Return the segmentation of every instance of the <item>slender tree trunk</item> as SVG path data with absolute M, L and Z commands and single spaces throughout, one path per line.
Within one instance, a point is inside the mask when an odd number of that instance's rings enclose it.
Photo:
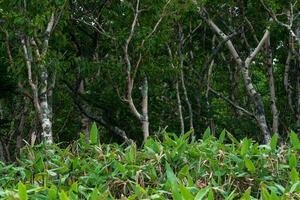
M 33 97 L 34 105 L 36 111 L 39 117 L 40 122 L 42 126 L 42 137 L 44 142 L 48 144 L 53 144 L 52 125 L 52 120 L 51 122 L 52 114 L 52 109 L 49 103 L 48 95 L 49 89 L 52 90 L 53 88 L 48 88 L 48 75 L 49 77 L 48 70 L 46 64 L 46 59 L 48 48 L 49 43 L 50 35 L 54 28 L 55 22 L 59 17 L 55 15 L 55 10 L 51 15 L 51 16 L 48 22 L 47 27 L 44 34 L 45 35 L 43 40 L 41 46 L 37 44 L 36 39 L 32 37 L 29 37 L 24 34 L 21 39 L 23 50 L 27 71 L 28 81 L 33 93 Z M 35 83 L 33 80 L 32 67 L 33 65 L 38 67 L 39 71 L 39 78 L 40 84 L 36 81 Z M 33 56 L 33 51 L 34 53 L 35 56 Z
M 142 128 L 143 132 L 144 142 L 146 141 L 149 136 L 149 125 L 148 108 L 148 81 L 146 76 L 144 79 L 144 82 L 142 88 L 142 115 L 140 120 L 142 124 Z
M 212 71 L 214 63 L 214 60 L 212 60 L 211 64 L 209 66 L 207 73 L 207 79 L 205 95 L 206 103 L 206 108 L 209 122 L 209 126 L 212 134 L 215 135 L 215 126 L 214 121 L 212 115 L 210 102 L 209 97 L 210 85 L 210 81 L 212 77 Z
M 5 157 L 4 150 L 5 152 L 4 147 L 4 146 L 1 140 L 0 141 L 0 161 L 4 161 L 3 162 L 5 161 Z
M 185 128 L 183 116 L 182 109 L 182 105 L 180 95 L 179 84 L 177 79 L 175 85 L 176 93 L 177 103 L 178 109 L 178 113 L 180 125 L 181 135 L 185 133 Z
M 184 36 L 181 24 L 178 24 L 179 30 L 179 45 L 178 52 L 180 59 L 180 78 L 183 91 L 185 101 L 188 107 L 189 116 L 189 120 L 190 130 L 194 131 L 193 118 L 193 112 L 191 104 L 188 96 L 187 89 L 185 83 L 184 73 L 183 69 L 183 65 L 184 59 L 183 54 Z M 191 51 L 190 52 L 191 54 Z
M 289 41 L 289 47 L 288 54 L 285 65 L 284 72 L 284 86 L 287 96 L 289 106 L 292 112 L 295 113 L 295 112 L 292 99 L 292 88 L 290 84 L 289 74 L 290 72 L 290 65 L 292 58 L 293 40 L 292 36 L 290 36 Z
M 42 64 L 40 65 L 41 73 L 40 80 L 41 80 L 40 84 L 41 88 L 40 93 L 40 117 L 42 128 L 43 130 L 42 135 L 45 141 L 50 144 L 53 143 L 52 128 L 52 123 L 50 117 L 52 115 L 50 111 L 50 108 L 48 100 L 48 91 L 47 93 L 48 87 L 48 71 L 46 67 Z
M 89 141 L 90 137 L 90 133 L 89 128 L 91 123 L 90 119 L 83 114 L 82 113 L 81 119 L 81 123 L 82 131 L 85 135 L 85 138 L 87 142 Z M 84 80 L 82 78 L 79 85 L 78 93 L 79 91 L 79 94 L 84 94 L 85 92 Z M 86 107 L 83 104 L 83 109 L 87 110 L 88 112 L 88 108 L 84 108 Z
M 265 116 L 264 106 L 260 95 L 256 90 L 253 85 L 251 77 L 250 78 L 248 67 L 249 69 L 249 65 L 243 65 L 242 68 L 242 72 L 247 92 L 251 99 L 254 105 L 255 109 L 255 116 L 259 126 L 262 132 L 264 137 L 264 141 L 267 143 L 270 141 L 271 137 L 270 131 L 269 131 Z
M 298 73 L 297 78 L 297 110 L 296 114 L 297 124 L 297 131 L 299 138 L 300 136 L 300 65 L 299 67 L 300 63 L 298 63 L 297 70 Z
M 272 132 L 274 133 L 278 133 L 279 117 L 279 112 L 276 105 L 276 98 L 275 87 L 275 83 L 273 73 L 273 62 L 272 51 L 270 41 L 270 37 L 269 37 L 266 42 L 267 61 L 267 69 L 269 88 L 270 92 L 271 108 L 273 120 L 272 123 Z
M 242 71 L 243 78 L 247 93 L 251 100 L 254 106 L 255 110 L 255 117 L 258 124 L 263 134 L 264 140 L 266 144 L 271 140 L 271 135 L 267 123 L 265 115 L 264 107 L 261 96 L 256 90 L 252 82 L 249 72 L 249 67 L 252 61 L 262 48 L 263 44 L 265 43 L 267 38 L 269 37 L 270 33 L 268 29 L 265 31 L 264 35 L 261 40 L 257 46 L 251 54 L 247 57 L 245 61 L 242 60 L 232 42 L 224 32 L 208 17 L 206 10 L 201 8 L 198 4 L 196 0 L 192 1 L 195 3 L 202 18 L 208 23 L 212 30 L 214 30 L 226 43 L 227 47 L 235 60 L 240 67 Z
M 193 112 L 191 104 L 187 93 L 187 89 L 185 85 L 185 81 L 184 76 L 183 69 L 181 69 L 181 75 L 180 75 L 182 87 L 183 89 L 185 101 L 188 107 L 189 115 L 189 120 L 190 130 L 194 131 L 193 118 Z

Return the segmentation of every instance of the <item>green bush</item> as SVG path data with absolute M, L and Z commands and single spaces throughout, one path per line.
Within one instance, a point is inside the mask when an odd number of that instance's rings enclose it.
M 68 199 L 160 199 L 190 200 L 211 199 L 242 199 L 246 200 L 255 199 L 300 199 L 299 160 L 300 142 L 295 133 L 291 133 L 291 145 L 277 145 L 278 136 L 274 135 L 269 145 L 260 145 L 246 138 L 239 142 L 232 135 L 224 130 L 218 139 L 210 135 L 208 129 L 203 140 L 196 141 L 190 137 L 190 132 L 178 138 L 175 134 L 164 133 L 159 138 L 150 138 L 140 150 L 135 144 L 127 146 L 112 144 L 95 144 L 96 139 L 89 145 L 83 138 L 64 149 L 55 145 L 46 148 L 42 145 L 32 147 L 28 146 L 23 148 L 18 163 L 11 165 L 0 164 L 0 198 L 5 199 L 59 199 L 63 200 Z

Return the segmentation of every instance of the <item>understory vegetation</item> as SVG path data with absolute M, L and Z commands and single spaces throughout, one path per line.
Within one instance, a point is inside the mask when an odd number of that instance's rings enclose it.
M 277 135 L 273 136 L 269 145 L 260 145 L 250 139 L 237 140 L 228 132 L 224 130 L 218 138 L 211 135 L 209 128 L 205 131 L 202 140 L 195 140 L 189 132 L 179 137 L 171 133 L 162 132 L 155 137 L 149 139 L 142 147 L 138 147 L 133 143 L 127 146 L 115 144 L 97 144 L 97 131 L 94 126 L 91 131 L 91 137 L 88 143 L 83 135 L 78 141 L 62 149 L 57 144 L 47 148 L 42 145 L 32 146 L 28 145 L 23 148 L 19 159 L 16 164 L 6 165 L 0 162 L 0 199 L 18 199 L 22 200 L 31 199 L 89 199 L 93 200 L 104 199 L 172 199 L 178 200 L 209 199 L 242 199 L 246 200 L 255 199 L 277 200 L 282 199 L 300 199 L 299 164 L 298 160 L 300 148 L 300 142 L 295 133 L 291 131 L 290 142 L 279 144 Z

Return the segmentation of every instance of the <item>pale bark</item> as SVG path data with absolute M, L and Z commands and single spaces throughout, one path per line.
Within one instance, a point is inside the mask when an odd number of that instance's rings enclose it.
M 297 132 L 299 137 L 300 135 L 300 70 L 298 65 L 298 67 L 297 71 L 298 69 L 297 85 L 297 111 L 296 116 L 297 120 L 296 124 L 297 122 Z
M 134 71 L 133 73 L 132 71 L 132 67 L 128 49 L 130 43 L 133 37 L 135 30 L 138 18 L 140 12 L 139 7 L 139 0 L 138 0 L 136 6 L 134 17 L 132 24 L 130 33 L 126 41 L 124 51 L 127 68 L 126 73 L 127 71 L 127 93 L 126 100 L 132 113 L 140 122 L 142 126 L 143 135 L 144 143 L 149 135 L 149 129 L 148 108 L 148 83 L 147 78 L 144 79 L 144 83 L 142 87 L 142 106 L 141 111 L 142 109 L 142 114 L 138 111 L 133 100 L 132 96 L 132 92 L 134 84 L 135 77 L 140 64 L 142 57 L 140 53 L 139 58 L 135 66 Z
M 178 77 L 176 77 L 175 88 L 176 92 L 177 106 L 179 120 L 180 126 L 180 131 L 181 135 L 185 133 L 185 127 L 183 115 L 182 108 L 181 98 L 180 95 L 179 84 Z M 173 56 L 171 48 L 168 46 L 167 45 L 169 56 L 170 56 L 170 60 L 172 68 L 175 69 L 175 66 L 173 62 Z
M 134 17 L 131 26 L 130 32 L 128 37 L 126 40 L 124 48 L 124 56 L 126 65 L 127 81 L 127 91 L 126 100 L 133 115 L 138 119 L 142 126 L 143 135 L 144 143 L 149 136 L 149 129 L 148 106 L 148 81 L 146 76 L 143 81 L 143 85 L 141 88 L 142 95 L 141 110 L 141 114 L 137 109 L 133 100 L 132 94 L 135 78 L 141 63 L 143 57 L 141 52 L 139 52 L 137 61 L 133 67 L 132 65 L 132 61 L 129 54 L 129 45 L 134 37 L 135 31 L 138 21 L 139 16 L 142 11 L 140 8 L 140 0 L 137 0 L 136 5 L 134 11 Z M 140 49 L 144 48 L 145 41 L 149 39 L 156 31 L 162 20 L 165 15 L 165 13 L 167 6 L 170 2 L 170 0 L 168 0 L 163 8 L 163 12 L 161 16 L 158 20 L 149 34 L 142 40 L 139 47 Z
M 184 37 L 182 28 L 180 24 L 179 25 L 179 36 L 180 38 L 178 51 L 180 59 L 180 78 L 183 91 L 185 101 L 187 105 L 189 114 L 189 120 L 190 130 L 194 131 L 193 118 L 193 112 L 190 100 L 189 99 L 186 86 L 185 83 L 184 73 L 183 68 L 183 62 L 184 60 L 182 50 L 183 52 Z
M 292 100 L 292 86 L 290 84 L 290 80 L 289 76 L 290 70 L 290 65 L 292 58 L 292 56 L 293 40 L 291 36 L 289 39 L 289 47 L 288 54 L 285 65 L 284 74 L 284 87 L 287 95 L 288 101 L 289 106 L 292 112 L 295 113 L 295 112 Z
M 276 102 L 275 83 L 273 73 L 273 62 L 272 51 L 270 41 L 270 37 L 266 40 L 266 44 L 267 62 L 267 67 L 268 81 L 270 93 L 271 108 L 273 120 L 272 123 L 272 133 L 278 133 L 279 119 L 279 112 L 277 108 Z
M 48 22 L 47 27 L 44 34 L 44 39 L 41 48 L 39 48 L 34 38 L 30 38 L 24 35 L 21 41 L 23 48 L 23 52 L 27 69 L 27 73 L 28 79 L 29 84 L 33 93 L 33 100 L 35 108 L 42 126 L 43 133 L 41 134 L 44 142 L 48 144 L 53 144 L 52 125 L 52 120 L 51 122 L 52 114 L 52 109 L 49 103 L 49 97 L 48 74 L 48 70 L 45 64 L 45 59 L 47 54 L 49 42 L 50 35 L 54 27 L 56 18 L 55 17 L 55 13 L 53 12 Z M 35 62 L 40 71 L 39 78 L 40 81 L 38 86 L 37 80 L 34 84 L 33 78 L 32 69 L 33 62 L 34 64 Z M 53 88 L 50 88 L 51 91 L 50 96 L 52 96 L 52 92 Z M 32 52 L 36 53 L 34 58 Z M 54 87 L 54 81 L 52 85 Z
M 180 125 L 180 133 L 183 134 L 185 133 L 185 128 L 183 114 L 182 109 L 181 96 L 180 98 L 179 84 L 177 78 L 176 81 L 175 85 L 176 93 L 177 103 L 178 109 L 178 113 Z
M 90 137 L 90 126 L 91 122 L 90 119 L 83 114 L 82 113 L 81 122 L 82 132 L 84 133 L 86 141 L 89 141 Z M 78 91 L 78 93 L 82 95 L 85 94 L 85 88 L 84 81 L 85 80 L 81 79 Z M 87 110 L 87 108 L 85 108 L 83 109 Z
M 3 162 L 5 161 L 5 157 L 4 152 L 5 151 L 4 146 L 2 143 L 1 139 L 0 142 L 0 161 L 4 161 Z
M 264 107 L 261 96 L 256 90 L 252 82 L 249 72 L 249 67 L 252 61 L 261 49 L 266 41 L 270 34 L 268 28 L 265 32 L 264 35 L 257 46 L 251 54 L 247 57 L 245 61 L 241 59 L 232 42 L 224 32 L 208 17 L 206 11 L 198 6 L 198 10 L 202 18 L 208 23 L 212 30 L 216 32 L 223 40 L 227 40 L 226 45 L 236 62 L 239 66 L 241 68 L 245 86 L 247 93 L 255 107 L 255 114 L 256 120 L 263 134 L 264 140 L 267 144 L 270 140 L 271 136 L 267 123 L 265 115 Z M 197 5 L 197 1 L 193 1 L 196 5 Z
M 143 85 L 141 89 L 142 97 L 142 113 L 141 118 L 142 128 L 144 140 L 145 142 L 149 136 L 149 125 L 148 108 L 148 83 L 147 76 L 146 78 L 145 76 Z

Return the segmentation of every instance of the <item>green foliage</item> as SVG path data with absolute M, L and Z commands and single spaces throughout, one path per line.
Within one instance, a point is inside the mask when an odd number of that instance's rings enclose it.
M 92 125 L 90 132 L 90 140 L 91 144 L 97 144 L 98 142 L 98 133 L 99 135 L 98 130 L 96 123 L 94 122 Z
M 246 138 L 240 142 L 232 138 L 231 134 L 222 134 L 223 140 L 232 139 L 233 143 L 225 143 L 210 135 L 204 140 L 189 142 L 190 132 L 179 137 L 165 132 L 161 140 L 150 138 L 141 149 L 137 149 L 135 144 L 125 147 L 114 144 L 109 144 L 85 143 L 84 138 L 63 149 L 55 145 L 46 150 L 42 145 L 32 147 L 27 145 L 23 150 L 21 157 L 17 164 L 6 166 L 0 163 L 0 197 L 7 199 L 17 197 L 24 200 L 29 199 L 82 199 L 94 200 L 99 199 L 118 199 L 123 196 L 129 199 L 176 199 L 180 200 L 223 199 L 241 199 L 245 200 L 258 199 L 297 199 L 300 190 L 298 152 L 294 147 L 282 146 L 278 149 L 274 148 L 274 142 L 271 147 L 258 145 Z M 291 144 L 295 143 L 293 134 L 291 134 Z M 91 132 L 95 131 L 92 127 Z

